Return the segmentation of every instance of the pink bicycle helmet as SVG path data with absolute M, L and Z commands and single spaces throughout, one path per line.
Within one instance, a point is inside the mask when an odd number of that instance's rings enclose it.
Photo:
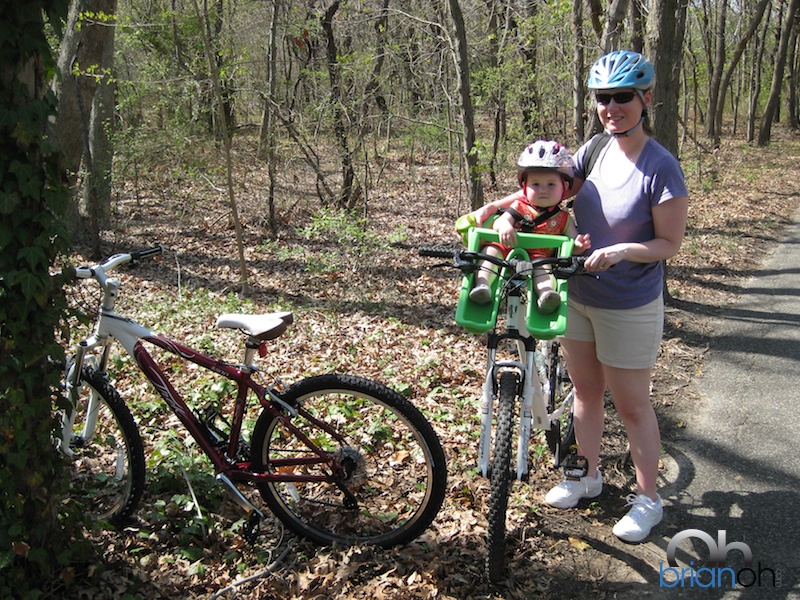
M 555 141 L 541 140 L 529 144 L 522 152 L 517 162 L 518 170 L 518 178 L 521 186 L 524 182 L 525 176 L 528 172 L 547 171 L 557 172 L 567 183 L 571 187 L 573 182 L 574 172 L 574 164 L 572 156 L 567 148 Z

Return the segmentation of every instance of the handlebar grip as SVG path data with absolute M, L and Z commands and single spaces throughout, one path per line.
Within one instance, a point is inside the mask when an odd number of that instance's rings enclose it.
M 163 247 L 161 244 L 157 244 L 150 248 L 145 249 L 131 252 L 132 261 L 136 261 L 141 259 L 159 255 L 163 252 Z
M 418 254 L 422 256 L 440 258 L 453 258 L 457 250 L 452 248 L 430 247 L 420 247 L 418 250 Z

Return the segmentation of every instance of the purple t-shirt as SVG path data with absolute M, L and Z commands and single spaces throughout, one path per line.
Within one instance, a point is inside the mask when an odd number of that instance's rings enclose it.
M 688 195 L 683 172 L 674 156 L 656 141 L 650 137 L 634 166 L 624 161 L 603 162 L 611 144 L 604 147 L 589 176 L 575 197 L 574 211 L 578 232 L 590 234 L 592 247 L 589 251 L 623 242 L 645 242 L 654 238 L 652 208 L 673 198 Z M 609 270 L 601 272 L 598 279 L 586 276 L 571 278 L 569 285 L 570 296 L 579 302 L 594 307 L 613 309 L 624 309 L 642 306 L 654 300 L 662 294 L 663 278 L 663 262 L 641 263 L 622 261 Z M 576 175 L 583 178 L 585 156 L 588 145 L 584 145 L 576 154 Z

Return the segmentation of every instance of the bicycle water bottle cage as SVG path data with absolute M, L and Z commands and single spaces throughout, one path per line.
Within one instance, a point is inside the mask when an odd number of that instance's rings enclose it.
M 569 480 L 579 480 L 583 477 L 587 476 L 588 472 L 588 460 L 582 456 L 574 454 L 569 454 L 564 460 L 562 466 L 565 477 Z

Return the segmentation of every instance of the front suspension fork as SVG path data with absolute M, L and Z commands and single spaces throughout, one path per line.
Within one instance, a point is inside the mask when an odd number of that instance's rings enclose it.
M 514 361 L 495 362 L 496 354 L 496 347 L 489 347 L 486 374 L 479 411 L 481 424 L 481 429 L 478 453 L 478 468 L 482 476 L 487 477 L 489 473 L 491 453 L 492 426 L 494 414 L 494 406 L 499 386 L 499 375 L 502 370 L 516 370 L 521 381 L 518 392 L 520 398 L 519 415 L 519 427 L 517 447 L 516 474 L 517 479 L 522 480 L 526 479 L 528 474 L 528 459 L 530 440 L 533 429 L 549 430 L 550 425 L 542 389 L 535 365 L 535 350 L 532 346 L 524 351 L 525 364 Z

